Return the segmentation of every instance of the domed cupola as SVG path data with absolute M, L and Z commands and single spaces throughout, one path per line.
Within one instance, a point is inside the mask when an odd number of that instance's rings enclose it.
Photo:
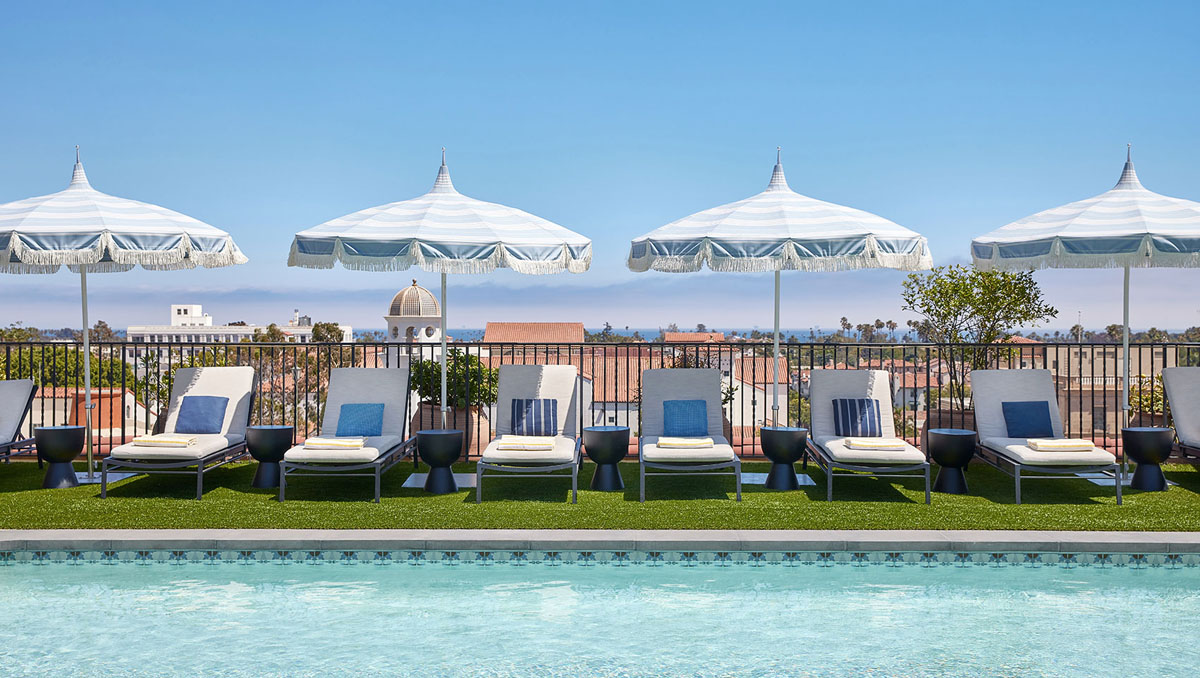
M 432 343 L 441 341 L 441 310 L 439 302 L 433 293 L 417 284 L 414 278 L 412 285 L 401 290 L 393 298 L 386 316 L 388 341 L 398 343 Z

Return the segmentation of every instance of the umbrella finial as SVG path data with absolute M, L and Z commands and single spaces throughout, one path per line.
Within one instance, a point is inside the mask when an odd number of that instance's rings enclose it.
M 456 192 L 452 183 L 445 161 L 445 147 L 442 147 L 442 163 L 440 167 L 431 193 L 452 193 Z
M 80 186 L 81 187 L 88 187 L 89 185 L 87 178 L 81 163 L 79 146 L 75 144 L 76 157 L 70 187 Z
M 1131 158 L 1131 143 L 1127 143 L 1127 159 L 1120 178 L 1115 188 L 1140 188 L 1141 184 L 1136 174 Z
M 787 183 L 782 166 L 781 157 L 781 147 L 777 147 L 777 161 L 773 169 L 772 175 L 766 191 L 791 191 Z

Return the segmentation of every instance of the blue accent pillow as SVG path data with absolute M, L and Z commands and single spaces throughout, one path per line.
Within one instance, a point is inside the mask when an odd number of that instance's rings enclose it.
M 833 399 L 835 435 L 839 437 L 883 437 L 880 406 L 878 399 L 857 398 L 859 399 Z
M 511 403 L 512 434 L 516 435 L 533 436 L 554 436 L 558 434 L 557 399 L 518 399 L 514 398 Z
M 346 403 L 341 406 L 339 413 L 336 435 L 338 437 L 353 436 L 362 436 L 369 437 L 382 435 L 383 416 L 385 407 L 384 403 Z
M 229 398 L 220 396 L 196 396 L 183 396 L 174 430 L 175 433 L 203 434 L 221 434 Z
M 707 404 L 705 400 L 668 400 L 663 402 L 664 418 L 664 425 L 663 436 L 674 437 L 699 437 L 708 435 Z
M 1054 437 L 1048 402 L 1044 401 L 1011 401 L 1002 403 L 1002 409 L 1009 438 L 1045 438 Z

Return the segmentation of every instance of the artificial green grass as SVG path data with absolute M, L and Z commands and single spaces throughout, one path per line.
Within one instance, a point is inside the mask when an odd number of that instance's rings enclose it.
M 834 502 L 826 502 L 823 473 L 811 465 L 808 471 L 818 485 L 793 492 L 778 492 L 745 484 L 742 503 L 734 503 L 732 477 L 650 478 L 646 504 L 637 502 L 637 465 L 623 463 L 624 493 L 580 492 L 578 505 L 569 504 L 569 479 L 499 478 L 485 481 L 484 503 L 475 505 L 473 489 L 439 497 L 400 487 L 413 467 L 403 462 L 384 476 L 382 503 L 373 504 L 370 478 L 299 478 L 289 482 L 287 503 L 277 503 L 275 491 L 250 489 L 254 463 L 231 465 L 206 474 L 204 500 L 194 500 L 194 476 L 139 476 L 111 485 L 108 499 L 100 499 L 98 484 L 62 490 L 40 490 L 41 471 L 33 463 L 0 464 L 0 529 L 101 528 L 489 528 L 656 529 L 955 529 L 1200 531 L 1200 472 L 1188 465 L 1164 466 L 1169 479 L 1179 484 L 1166 492 L 1125 491 L 1125 504 L 1117 507 L 1113 490 L 1081 480 L 1028 480 L 1023 483 L 1023 505 L 1013 504 L 1013 481 L 990 467 L 974 464 L 969 473 L 970 497 L 934 493 L 932 506 L 923 504 L 923 483 L 918 479 L 836 478 Z M 580 473 L 580 488 L 587 488 L 595 467 L 587 462 Z M 745 463 L 744 472 L 766 472 L 767 463 Z M 454 470 L 471 473 L 474 464 L 459 464 Z

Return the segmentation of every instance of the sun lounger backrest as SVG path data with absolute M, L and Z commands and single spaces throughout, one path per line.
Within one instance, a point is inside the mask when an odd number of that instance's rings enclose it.
M 250 404 L 255 385 L 255 373 L 253 368 L 248 366 L 230 367 L 205 367 L 179 368 L 174 375 L 168 411 L 164 432 L 174 432 L 182 399 L 186 395 L 223 396 L 229 398 L 222 427 L 222 434 L 244 435 L 250 411 Z
M 330 370 L 330 377 L 321 428 L 321 435 L 334 436 L 337 430 L 339 417 L 342 405 L 350 403 L 384 403 L 382 435 L 404 437 L 409 417 L 408 402 L 410 387 L 409 370 L 405 359 L 402 367 L 335 368 Z
M 810 433 L 812 438 L 834 436 L 835 430 L 833 400 L 866 398 L 879 400 L 882 437 L 895 437 L 894 415 L 888 373 L 882 370 L 851 370 L 813 369 L 809 375 L 811 424 Z
M 1063 437 L 1063 427 L 1058 400 L 1051 371 L 1042 369 L 1009 369 L 1005 370 L 976 370 L 970 373 L 971 396 L 974 404 L 976 429 L 981 439 L 1009 437 L 1007 425 L 1003 413 L 1003 402 L 1028 401 L 1044 401 L 1049 403 L 1050 418 L 1055 437 Z
M 640 436 L 662 436 L 664 429 L 664 415 L 663 402 L 669 400 L 705 400 L 709 436 L 723 436 L 721 390 L 721 374 L 719 370 L 703 368 L 661 368 L 642 371 L 641 428 Z
M 0 444 L 11 442 L 16 439 L 20 426 L 28 410 L 34 388 L 34 382 L 30 379 L 0 380 Z
M 577 436 L 579 412 L 578 407 L 578 368 L 572 365 L 504 365 L 499 368 L 496 435 L 512 434 L 512 400 L 520 399 L 554 398 L 557 402 L 558 434 L 573 438 Z
M 1200 367 L 1171 367 L 1163 369 L 1163 381 L 1168 406 L 1170 410 L 1172 423 L 1179 441 L 1190 446 L 1200 446 Z

